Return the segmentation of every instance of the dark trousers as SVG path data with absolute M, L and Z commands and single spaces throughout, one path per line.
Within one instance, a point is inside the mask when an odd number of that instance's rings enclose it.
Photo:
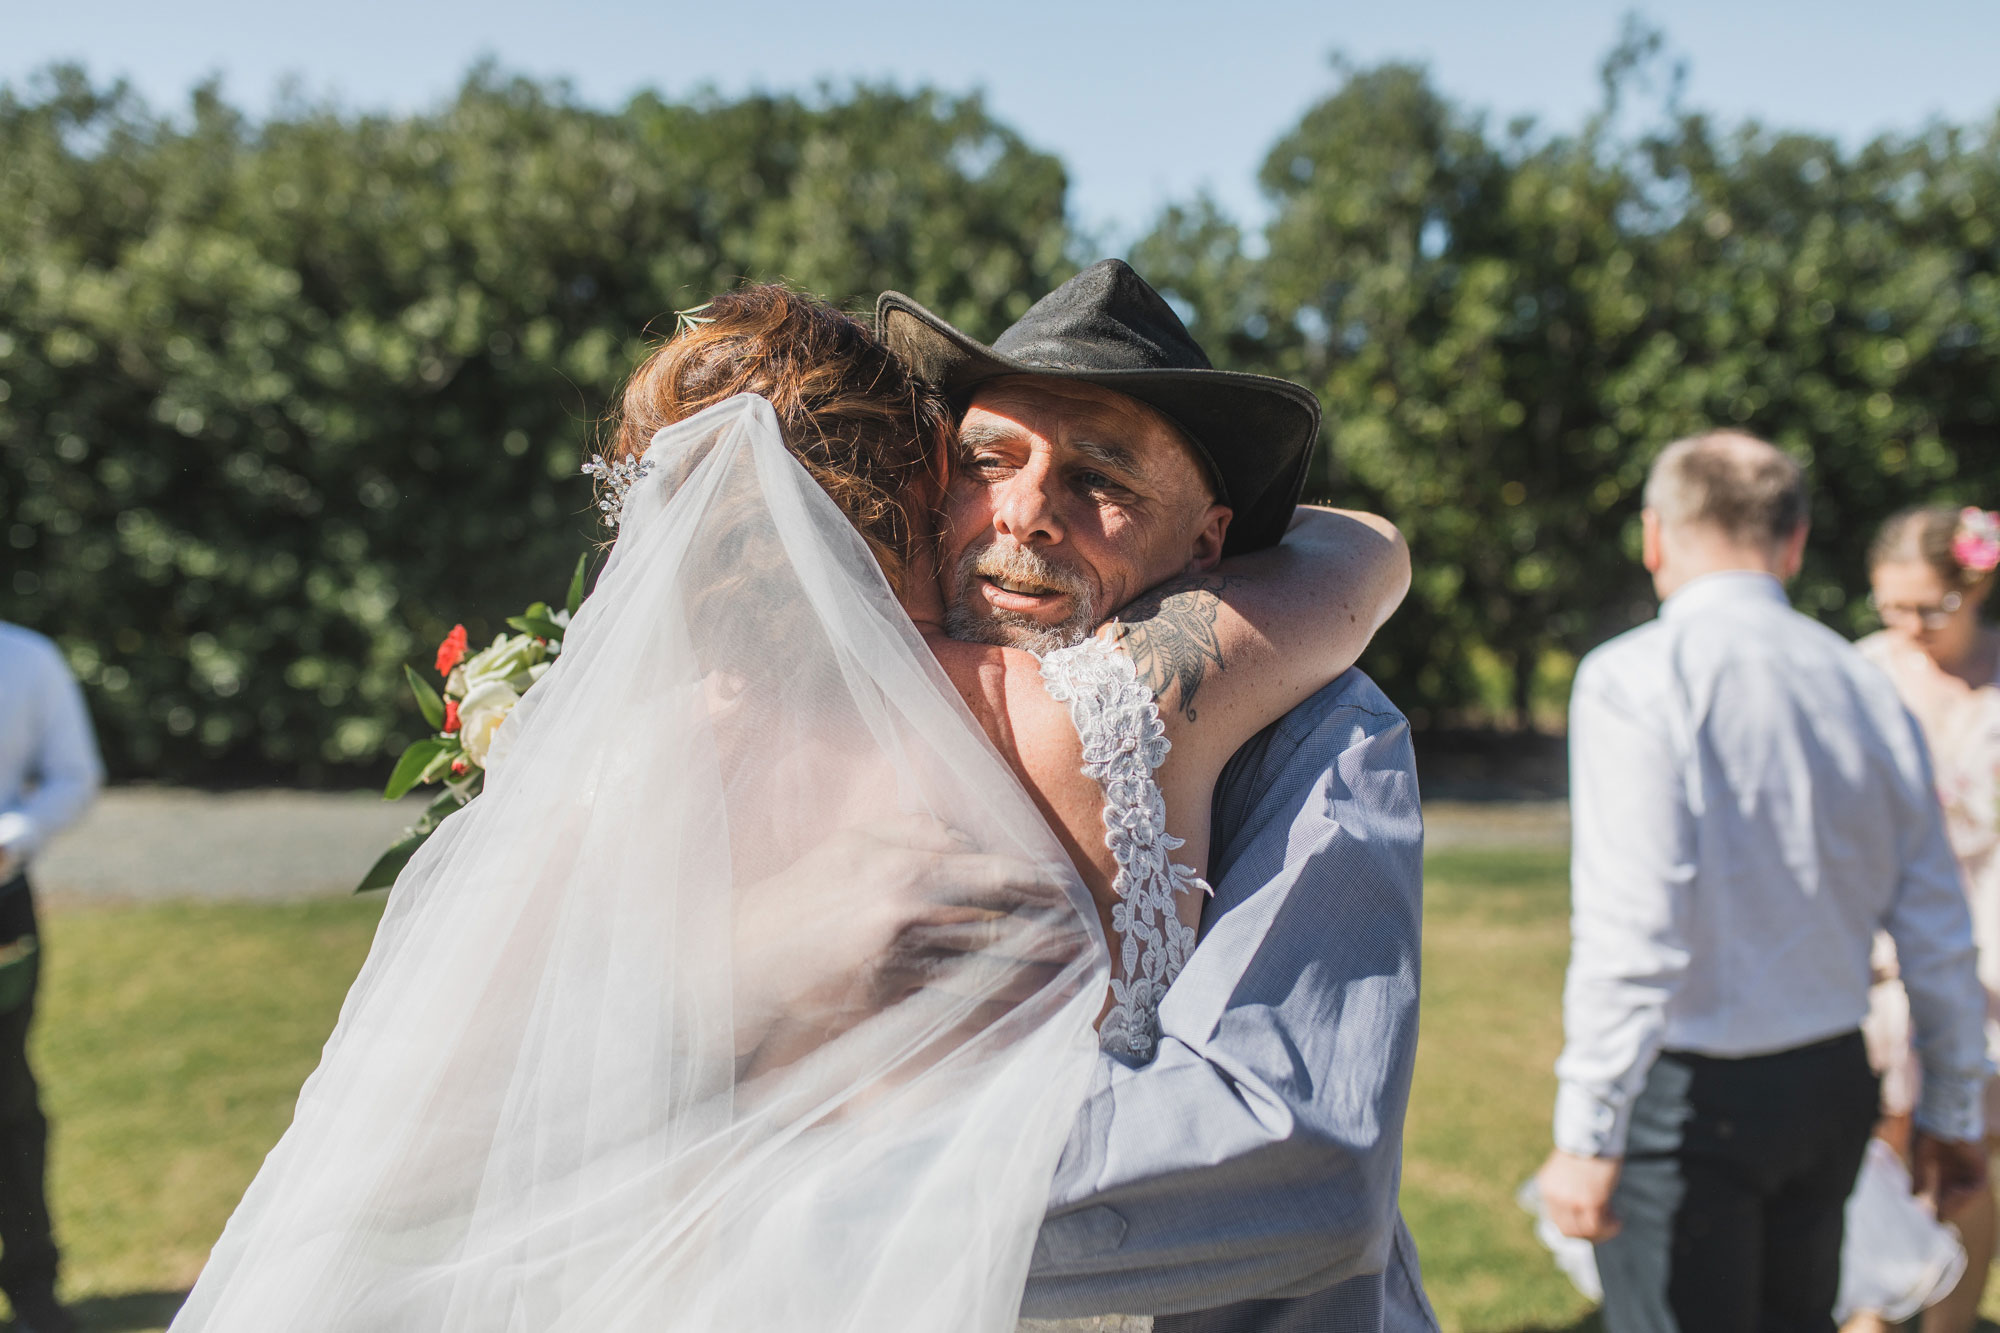
M 1878 1087 L 1858 1032 L 1788 1051 L 1738 1060 L 1668 1052 L 1657 1060 L 1635 1105 L 1625 1162 L 1612 1207 L 1624 1226 L 1617 1238 L 1596 1245 L 1607 1333 L 1832 1333 L 1846 1200 L 1854 1185 L 1877 1112 Z
M 33 1015 L 40 963 L 39 951 L 27 965 L 35 971 L 24 1001 L 0 1013 L 0 1287 L 17 1306 L 47 1298 L 54 1288 L 58 1261 L 45 1194 L 47 1122 L 40 1107 L 37 1084 L 27 1061 L 26 1042 Z M 0 946 L 38 933 L 32 894 L 24 875 L 0 887 Z

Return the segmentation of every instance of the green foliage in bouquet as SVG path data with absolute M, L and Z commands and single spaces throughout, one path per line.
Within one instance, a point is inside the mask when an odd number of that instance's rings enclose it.
M 406 663 L 403 671 L 419 710 L 437 734 L 411 743 L 399 758 L 384 789 L 384 800 L 398 800 L 420 785 L 443 784 L 416 823 L 376 861 L 357 886 L 356 893 L 390 886 L 415 852 L 449 815 L 466 805 L 481 792 L 495 737 L 508 715 L 561 651 L 565 631 L 584 598 L 588 554 L 578 560 L 562 610 L 552 611 L 546 602 L 537 602 L 506 622 L 516 633 L 498 635 L 488 648 L 469 656 L 466 628 L 457 624 L 439 645 L 433 668 L 443 681 L 442 692 Z

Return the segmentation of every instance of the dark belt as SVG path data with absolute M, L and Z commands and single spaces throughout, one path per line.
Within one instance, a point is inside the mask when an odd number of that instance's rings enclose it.
M 1692 1051 L 1672 1049 L 1662 1050 L 1661 1055 L 1685 1062 L 1710 1062 L 1728 1065 L 1739 1065 L 1749 1061 L 1776 1061 L 1794 1058 L 1810 1058 L 1838 1053 L 1842 1047 L 1866 1045 L 1862 1033 L 1855 1029 L 1794 1047 L 1748 1056 L 1724 1056 Z

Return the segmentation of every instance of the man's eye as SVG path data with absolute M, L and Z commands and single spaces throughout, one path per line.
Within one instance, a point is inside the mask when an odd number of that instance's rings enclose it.
M 1117 484 L 1105 474 L 1093 471 L 1085 471 L 1077 474 L 1078 484 L 1090 491 L 1106 491 L 1118 489 Z

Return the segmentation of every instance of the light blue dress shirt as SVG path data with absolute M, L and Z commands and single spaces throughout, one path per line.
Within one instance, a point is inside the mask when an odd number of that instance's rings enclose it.
M 1564 1002 L 1566 1044 L 1557 1065 L 1556 1146 L 1579 1155 L 1622 1156 L 1631 1107 L 1661 1049 L 1735 1058 L 1783 1051 L 1857 1029 L 1867 1010 L 1872 936 L 1885 928 L 1898 946 L 1925 1078 L 1918 1124 L 1947 1138 L 1980 1138 L 1985 998 L 1977 977 L 1968 908 L 1945 833 L 1921 736 L 1888 680 L 1833 631 L 1790 608 L 1780 583 L 1762 572 L 1729 571 L 1696 578 L 1667 599 L 1658 618 L 1599 647 L 1579 664 L 1570 708 L 1573 944 Z
M 50 837 L 84 813 L 102 783 L 103 773 L 83 698 L 57 647 L 41 634 L 0 621 L 0 847 L 12 858 L 14 872 L 23 869 Z
M 1420 949 L 1422 821 L 1407 721 L 1364 674 L 1350 670 L 1242 749 L 1217 783 L 1210 881 L 1215 887 L 1198 946 L 1161 1003 L 1159 1054 L 1136 1069 L 1105 1055 L 1058 1170 L 1048 1214 L 1035 1250 L 1023 1314 L 1044 1320 L 1115 1313 L 1154 1314 L 1157 1333 L 1435 1333 L 1411 1241 L 1398 1212 L 1402 1128 L 1416 1046 Z

